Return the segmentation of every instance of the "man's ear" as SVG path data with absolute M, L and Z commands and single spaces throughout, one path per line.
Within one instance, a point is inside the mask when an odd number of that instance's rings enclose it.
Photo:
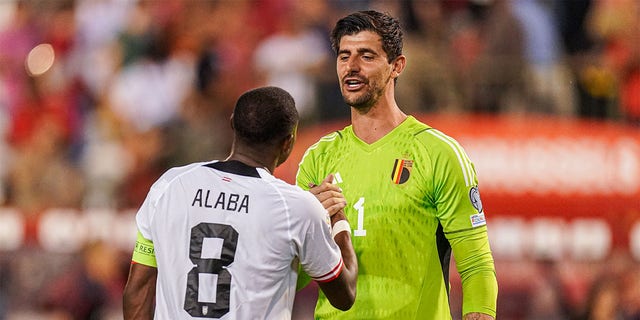
M 232 112 L 232 115 L 230 117 L 230 125 L 232 130 L 235 130 L 233 123 L 234 122 L 233 119 L 234 119 L 234 115 Z
M 283 143 L 283 150 L 286 155 L 289 155 L 291 152 L 294 146 L 296 138 L 295 134 L 290 134 L 290 135 L 286 137 Z
M 283 139 L 281 146 L 281 151 L 278 160 L 277 166 L 281 164 L 287 160 L 291 153 L 293 149 L 295 143 L 296 137 L 296 135 L 292 133 Z
M 397 57 L 396 58 L 392 63 L 393 67 L 392 72 L 393 79 L 399 77 L 401 73 L 402 73 L 406 66 L 406 57 L 403 55 L 401 55 Z

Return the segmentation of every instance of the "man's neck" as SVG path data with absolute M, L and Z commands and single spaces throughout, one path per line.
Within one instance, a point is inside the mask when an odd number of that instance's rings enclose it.
M 390 132 L 404 121 L 408 117 L 405 113 L 401 111 L 395 103 L 388 105 L 377 105 L 370 109 L 368 112 L 363 114 L 352 108 L 351 113 L 351 120 L 354 132 L 357 137 L 363 141 L 369 144 L 376 142 Z
M 263 156 L 261 159 L 260 156 L 255 154 L 250 150 L 242 148 L 234 148 L 229 156 L 224 161 L 229 161 L 234 160 L 239 161 L 249 166 L 258 168 L 262 168 L 272 173 L 276 167 L 275 160 L 271 160 L 271 158 Z

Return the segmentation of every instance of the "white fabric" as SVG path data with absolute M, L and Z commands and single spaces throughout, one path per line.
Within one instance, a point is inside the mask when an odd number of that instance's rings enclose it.
M 263 169 L 257 169 L 261 178 L 227 173 L 203 165 L 207 163 L 197 163 L 183 167 L 171 169 L 154 184 L 136 217 L 138 228 L 144 237 L 153 241 L 158 268 L 158 278 L 156 292 L 156 319 L 193 319 L 185 310 L 188 273 L 198 264 L 206 265 L 204 261 L 190 260 L 189 249 L 202 248 L 199 258 L 216 263 L 229 258 L 222 247 L 224 242 L 222 238 L 206 237 L 200 241 L 194 240 L 191 234 L 192 230 L 204 230 L 212 226 L 228 231 L 230 225 L 237 233 L 237 245 L 232 263 L 223 267 L 231 276 L 229 311 L 219 319 L 290 319 L 297 278 L 298 258 L 304 270 L 312 277 L 321 281 L 334 278 L 339 274 L 342 263 L 340 250 L 332 239 L 326 211 L 311 193 L 277 179 Z M 220 287 L 216 285 L 222 277 L 223 272 L 198 272 L 197 277 L 200 288 L 196 291 L 200 302 L 213 302 Z M 210 314 L 212 305 L 198 306 Z M 226 200 L 217 202 L 223 192 Z
M 350 233 L 351 233 L 351 228 L 349 222 L 346 220 L 338 220 L 333 226 L 331 230 L 332 232 L 332 238 L 335 238 L 336 235 L 341 232 L 346 231 Z

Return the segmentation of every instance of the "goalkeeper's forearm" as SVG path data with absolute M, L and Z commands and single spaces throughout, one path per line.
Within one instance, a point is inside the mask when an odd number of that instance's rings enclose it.
M 493 319 L 496 315 L 496 311 L 498 287 L 494 264 L 487 236 L 486 226 L 458 233 L 449 239 L 451 244 L 458 271 L 461 277 L 463 297 L 463 303 L 462 307 L 463 319 Z

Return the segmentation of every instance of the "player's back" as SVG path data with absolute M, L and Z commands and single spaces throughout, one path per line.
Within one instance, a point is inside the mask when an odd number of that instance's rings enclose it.
M 297 263 L 292 263 L 298 255 L 306 232 L 305 225 L 309 215 L 324 211 L 311 194 L 275 178 L 264 169 L 250 167 L 235 161 L 197 164 L 170 170 L 154 186 L 144 206 L 148 214 L 139 214 L 139 219 L 148 218 L 158 266 L 158 277 L 156 319 L 190 319 L 196 317 L 231 319 L 278 319 L 289 318 L 297 276 Z

